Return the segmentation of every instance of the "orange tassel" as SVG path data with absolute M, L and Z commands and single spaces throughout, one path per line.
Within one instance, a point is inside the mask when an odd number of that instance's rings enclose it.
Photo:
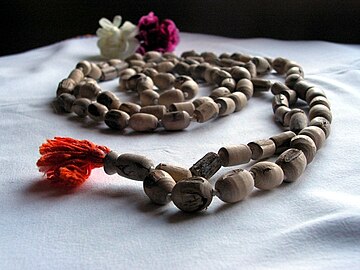
M 86 140 L 76 140 L 71 138 L 55 137 L 54 139 L 50 140 L 40 146 L 39 151 L 41 155 L 40 159 L 36 162 L 40 172 L 44 172 L 48 180 L 56 183 L 60 183 L 69 186 L 76 186 L 82 184 L 90 175 L 92 169 L 102 167 L 104 158 L 111 150 L 105 146 L 100 146 Z

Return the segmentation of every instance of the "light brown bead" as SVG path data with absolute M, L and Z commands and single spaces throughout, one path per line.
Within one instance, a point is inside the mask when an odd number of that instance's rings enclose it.
M 306 93 L 305 99 L 308 104 L 310 104 L 311 100 L 316 97 L 321 96 L 326 97 L 326 95 L 324 91 L 323 90 L 316 87 L 315 87 L 308 89 L 308 91 Z
M 57 89 L 56 96 L 58 96 L 64 93 L 67 93 L 72 94 L 74 89 L 76 85 L 75 81 L 73 79 L 69 78 L 65 79 L 63 79 L 59 84 Z
M 122 111 L 115 109 L 111 109 L 105 114 L 104 121 L 107 126 L 113 129 L 120 130 L 121 130 L 125 129 L 128 125 L 130 116 L 126 113 Z
M 159 96 L 161 96 L 155 91 L 151 89 L 146 90 L 142 91 L 141 91 L 139 95 L 140 99 L 140 102 L 142 106 L 155 105 L 158 103 Z
M 148 76 L 153 79 L 154 79 L 154 78 L 158 73 L 158 72 L 155 68 L 147 67 L 149 68 L 144 68 L 143 73 L 144 74 L 147 76 Z
M 157 72 L 169 72 L 174 68 L 174 64 L 172 62 L 168 61 L 163 61 L 165 62 L 158 63 L 157 67 L 155 68 L 159 71 Z
M 126 112 L 130 116 L 136 113 L 138 113 L 140 112 L 141 106 L 135 103 L 129 102 L 124 102 L 119 106 L 119 110 Z
M 277 108 L 274 115 L 275 115 L 275 120 L 279 122 L 283 125 L 284 125 L 284 119 L 286 114 L 291 111 L 291 109 L 285 106 L 282 106 Z
M 297 63 L 293 61 L 289 61 L 286 63 L 285 70 L 287 71 L 292 68 L 295 67 L 301 68 L 301 66 Z
M 236 91 L 241 92 L 246 96 L 248 100 L 253 96 L 254 88 L 253 84 L 252 83 L 249 79 L 243 79 L 239 80 L 236 86 Z
M 332 114 L 329 108 L 324 105 L 318 104 L 320 105 L 314 105 L 314 106 L 310 108 L 309 113 L 309 119 L 311 120 L 317 117 L 323 117 L 329 121 L 331 124 L 332 120 Z
M 133 75 L 126 80 L 126 89 L 127 89 L 131 90 L 136 91 L 137 85 L 139 81 L 146 77 L 146 75 L 142 73 L 138 73 L 134 75 Z
M 254 180 L 251 174 L 247 170 L 238 169 L 221 177 L 217 180 L 215 184 L 216 194 L 221 200 L 227 203 L 235 203 L 240 201 L 246 198 L 250 194 L 254 187 Z
M 221 85 L 222 81 L 227 78 L 231 78 L 231 74 L 226 71 L 222 70 L 216 70 L 212 73 L 211 78 L 212 84 Z
M 174 204 L 181 210 L 185 212 L 195 212 L 200 211 L 208 207 L 212 201 L 213 193 L 213 189 L 211 184 L 205 179 L 201 177 L 193 177 L 177 182 L 172 191 L 171 198 Z
M 145 61 L 141 60 L 131 60 L 129 61 L 128 62 L 130 67 L 134 68 L 139 67 L 141 68 L 145 66 L 146 62 L 145 64 Z
M 286 77 L 291 75 L 293 74 L 297 74 L 304 78 L 304 72 L 302 68 L 300 67 L 291 67 L 291 68 L 287 70 L 286 75 Z
M 233 92 L 235 90 L 236 82 L 233 78 L 227 78 L 222 81 L 220 86 L 222 87 L 226 87 L 230 92 Z
M 191 116 L 192 116 L 195 109 L 193 102 L 189 101 L 184 102 L 174 103 L 169 106 L 169 111 L 185 111 Z
M 255 64 L 256 68 L 258 74 L 264 74 L 270 72 L 271 68 L 271 67 L 269 63 L 264 57 L 260 57 L 256 56 L 257 57 L 253 57 L 251 61 Z
M 191 119 L 189 115 L 186 111 L 173 111 L 175 112 L 171 112 L 165 113 L 162 119 L 162 124 L 165 129 L 166 130 L 173 131 L 178 130 L 182 130 L 188 127 L 191 121 Z
M 154 78 L 154 84 L 161 90 L 167 90 L 172 88 L 174 84 L 175 78 L 175 76 L 169 73 L 158 73 Z
M 84 72 L 83 74 L 82 70 L 75 68 L 77 69 L 72 70 L 68 77 L 69 78 L 71 79 L 77 84 L 82 80 L 84 79 Z
M 310 137 L 314 142 L 316 146 L 316 149 L 319 150 L 322 146 L 326 138 L 325 133 L 320 127 L 314 126 L 308 126 L 300 131 L 299 135 L 306 135 Z
M 120 72 L 125 69 L 129 67 L 128 63 L 119 59 L 112 59 L 108 60 L 109 65 L 113 67 L 117 70 L 117 74 L 119 77 Z
M 206 122 L 207 121 L 218 116 L 219 112 L 219 107 L 215 102 L 211 101 L 207 101 L 197 107 L 194 112 L 193 116 L 196 121 L 200 123 Z
M 168 107 L 173 103 L 182 102 L 185 100 L 184 95 L 184 94 L 181 90 L 177 89 L 170 89 L 172 90 L 167 90 L 161 93 L 159 97 L 158 104 L 163 105 L 164 105 L 167 107 Z
M 319 127 L 324 131 L 326 138 L 330 135 L 331 129 L 331 124 L 326 118 L 322 117 L 316 117 L 310 121 L 309 126 L 315 126 Z
M 157 165 L 156 168 L 157 169 L 165 171 L 170 174 L 173 179 L 177 182 L 191 177 L 192 175 L 189 169 L 174 165 L 170 164 L 167 164 L 161 163 Z
M 73 103 L 71 109 L 71 111 L 78 115 L 79 117 L 83 117 L 87 116 L 87 109 L 91 102 L 89 99 L 85 98 L 77 98 Z
M 213 89 L 210 95 L 210 97 L 214 100 L 215 100 L 220 97 L 224 97 L 230 95 L 231 93 L 228 88 L 224 87 L 220 87 Z
M 248 145 L 242 144 L 238 145 L 232 145 L 223 147 L 219 149 L 218 154 L 221 160 L 221 164 L 226 167 L 231 166 L 244 164 L 248 163 L 251 159 L 252 155 L 252 152 Z
M 99 80 L 101 76 L 101 70 L 96 64 L 92 63 L 91 64 L 91 70 L 89 74 L 87 76 L 96 80 Z
M 160 52 L 156 51 L 148 51 L 144 54 L 143 59 L 145 61 L 149 61 L 151 59 L 158 59 L 162 57 L 162 54 Z
M 129 121 L 129 125 L 133 130 L 141 132 L 145 132 L 154 131 L 158 126 L 158 118 L 153 115 L 144 113 L 136 113 L 132 115 L 131 114 Z
M 152 89 L 153 89 L 154 85 L 153 81 L 150 77 L 145 75 L 144 77 L 140 77 L 137 81 L 136 87 L 135 90 L 139 93 L 140 93 L 145 90 Z
M 272 100 L 272 107 L 274 114 L 276 110 L 276 109 L 280 107 L 281 106 L 289 107 L 289 103 L 288 100 L 285 95 L 281 94 L 275 94 Z
M 120 80 L 128 80 L 131 76 L 136 75 L 136 71 L 134 69 L 130 68 L 127 68 L 125 69 L 120 72 L 119 73 Z
M 143 182 L 143 188 L 145 193 L 150 199 L 153 203 L 161 205 L 165 205 L 171 201 L 170 194 L 172 190 L 176 183 L 172 177 L 167 172 L 160 170 L 155 169 L 151 171 L 145 178 Z
M 142 113 L 145 113 L 153 115 L 157 117 L 158 119 L 162 119 L 167 110 L 165 105 L 150 105 L 149 106 L 145 106 L 140 109 L 141 114 Z
M 310 108 L 316 105 L 319 105 L 320 104 L 325 106 L 329 108 L 329 109 L 331 108 L 329 100 L 326 97 L 322 96 L 317 96 L 313 98 L 312 99 L 309 104 L 309 106 Z
M 119 99 L 113 92 L 107 91 L 102 91 L 97 97 L 97 102 L 104 105 L 109 109 L 118 109 L 121 103 Z
M 181 85 L 179 89 L 184 93 L 184 96 L 186 100 L 187 100 L 191 99 L 195 97 L 199 91 L 199 87 L 197 83 L 195 81 L 191 80 L 187 81 L 182 84 Z
M 102 81 L 106 81 L 115 79 L 118 75 L 118 72 L 116 68 L 112 66 L 108 66 L 101 69 L 101 75 L 100 80 Z
M 235 60 L 238 61 L 245 62 L 243 63 L 249 62 L 252 58 L 252 56 L 247 54 L 239 53 L 233 53 L 230 57 Z
M 287 90 L 285 90 L 280 93 L 283 94 L 288 99 L 289 105 L 292 105 L 296 103 L 297 101 L 297 94 L 295 90 L 289 89 Z
M 103 163 L 104 164 L 103 168 L 106 174 L 111 175 L 117 173 L 117 166 L 116 168 L 117 159 L 119 156 L 119 154 L 118 153 L 114 151 L 110 151 L 105 157 Z
M 290 147 L 290 142 L 293 137 L 297 135 L 293 132 L 291 131 L 286 131 L 279 134 L 270 137 L 270 140 L 274 141 L 275 145 L 276 145 L 276 149 L 275 153 L 277 154 L 281 153 Z
M 242 110 L 247 104 L 247 98 L 244 93 L 240 92 L 234 92 L 229 95 L 228 98 L 231 98 L 235 103 L 235 112 Z
M 154 166 L 153 161 L 146 157 L 141 155 L 133 154 L 129 153 L 125 153 L 120 155 L 117 159 L 116 163 L 116 167 L 117 173 L 121 176 L 131 179 L 139 181 L 143 181 L 153 168 Z
M 186 82 L 189 81 L 193 81 L 193 80 L 190 76 L 184 75 L 181 75 L 177 76 L 175 80 L 173 85 L 174 87 L 175 88 L 180 89 L 181 85 Z
M 96 83 L 87 82 L 79 86 L 79 96 L 85 98 L 87 98 L 91 100 L 95 100 L 98 95 L 100 94 L 101 90 L 100 86 Z
M 285 74 L 286 70 L 286 65 L 289 61 L 290 60 L 280 57 L 276 57 L 278 58 L 273 59 L 272 64 L 273 69 L 280 75 Z
M 107 113 L 108 109 L 107 107 L 99 103 L 95 102 L 93 103 L 92 103 L 88 106 L 87 111 L 88 116 L 95 121 L 103 121 L 106 113 Z
M 246 68 L 237 66 L 233 66 L 235 67 L 232 67 L 230 73 L 233 79 L 236 79 L 234 80 L 238 81 L 245 78 L 245 79 L 251 79 L 251 76 L 249 72 Z
M 293 148 L 290 148 L 281 154 L 278 158 L 275 163 L 280 166 L 284 173 L 284 181 L 287 182 L 293 182 L 297 180 L 305 170 L 307 163 L 307 162 L 306 158 L 304 154 L 301 150 Z
M 204 73 L 204 78 L 207 83 L 212 84 L 213 84 L 212 77 L 213 75 L 212 74 L 216 71 L 221 69 L 219 67 L 211 66 L 207 68 Z
M 297 134 L 298 133 L 307 126 L 308 122 L 308 119 L 305 113 L 306 112 L 300 112 L 293 114 L 290 119 L 289 126 L 290 130 Z
M 234 100 L 228 97 L 220 97 L 215 100 L 215 101 L 218 105 L 219 103 L 219 116 L 225 116 L 230 114 L 234 112 L 236 108 L 236 104 L 235 104 Z
M 284 176 L 283 169 L 282 171 L 281 167 L 276 164 L 272 162 L 263 161 L 257 163 L 251 167 L 250 172 L 252 173 L 256 187 L 262 190 L 270 190 L 278 186 L 283 182 Z
M 143 60 L 143 56 L 139 53 L 135 53 L 131 55 L 126 58 L 125 61 L 128 62 L 131 60 Z
M 206 102 L 213 102 L 213 99 L 207 96 L 202 96 L 204 97 L 200 97 L 193 100 L 192 103 L 194 104 L 195 108 L 199 107 L 202 104 Z
M 91 69 L 91 63 L 89 61 L 83 60 L 84 61 L 80 61 L 76 66 L 76 68 L 82 70 L 82 71 L 84 75 L 85 76 L 86 76 L 90 73 Z
M 317 150 L 316 146 L 314 142 L 309 136 L 305 135 L 298 135 L 294 137 L 293 137 L 290 143 L 290 147 L 295 148 L 301 150 L 305 155 L 307 160 L 307 164 L 311 163 L 315 156 Z
M 251 150 L 252 154 L 251 158 L 254 160 L 257 160 L 266 158 L 270 157 L 275 154 L 276 148 L 276 146 L 273 140 L 267 139 L 263 139 L 265 140 L 260 140 L 248 143 L 248 145 Z

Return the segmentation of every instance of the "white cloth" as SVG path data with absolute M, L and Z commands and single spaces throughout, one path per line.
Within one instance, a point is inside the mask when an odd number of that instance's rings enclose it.
M 96 125 L 91 121 L 81 121 L 72 115 L 58 115 L 53 112 L 50 104 L 54 97 L 58 82 L 67 76 L 81 59 L 97 59 L 96 38 L 74 39 L 24 53 L 0 58 L 0 131 L 1 143 L 0 160 L 1 164 L 0 185 L 0 269 L 266 269 L 360 269 L 360 184 L 359 180 L 360 78 L 360 46 L 339 44 L 317 41 L 284 41 L 265 39 L 232 39 L 206 35 L 182 33 L 176 53 L 188 50 L 222 52 L 241 52 L 272 57 L 282 56 L 300 63 L 305 71 L 306 79 L 324 89 L 332 105 L 333 119 L 331 135 L 298 181 L 267 192 L 256 191 L 244 201 L 233 205 L 225 204 L 215 197 L 206 211 L 192 215 L 182 213 L 171 203 L 163 208 L 151 204 L 142 189 L 142 183 L 126 179 L 117 175 L 107 176 L 102 169 L 95 169 L 87 182 L 75 191 L 69 192 L 54 189 L 44 181 L 35 164 L 39 157 L 38 148 L 46 139 L 56 136 L 68 136 L 92 141 L 122 153 L 127 152 L 142 154 L 154 160 L 155 164 L 165 162 L 189 167 L 209 151 L 217 152 L 222 145 L 248 142 L 269 137 L 282 131 L 281 127 L 274 123 L 271 105 L 271 93 L 265 93 L 252 98 L 243 111 L 203 124 L 194 123 L 184 132 L 160 132 L 148 134 L 123 134 L 109 130 L 104 124 Z M 116 91 L 117 80 L 101 84 L 103 88 Z M 234 168 L 224 168 L 211 179 L 213 184 L 219 175 Z M 122 100 L 130 99 L 125 94 L 117 92 Z M 207 94 L 210 89 L 203 86 L 202 93 Z M 272 79 L 282 80 L 273 75 Z

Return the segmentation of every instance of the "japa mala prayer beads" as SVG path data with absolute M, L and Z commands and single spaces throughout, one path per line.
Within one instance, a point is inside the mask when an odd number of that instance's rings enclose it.
M 70 186 L 76 186 L 83 183 L 89 176 L 93 168 L 103 167 L 106 174 L 112 175 L 116 173 L 123 177 L 143 182 L 144 191 L 153 203 L 163 205 L 172 201 L 181 211 L 194 212 L 208 208 L 214 196 L 227 203 L 236 203 L 247 197 L 254 189 L 270 190 L 279 186 L 284 182 L 294 182 L 299 178 L 329 135 L 332 116 L 330 105 L 323 90 L 305 80 L 302 66 L 292 61 L 279 57 L 274 59 L 237 53 L 230 55 L 225 53 L 218 56 L 210 52 L 197 53 L 193 51 L 184 52 L 179 58 L 175 54 L 150 51 L 143 56 L 136 53 L 124 60 L 113 59 L 106 62 L 96 62 L 83 61 L 79 62 L 69 76 L 59 83 L 53 105 L 56 111 L 76 114 L 80 117 L 89 117 L 95 121 L 103 121 L 110 129 L 123 130 L 129 128 L 138 132 L 150 132 L 162 128 L 169 131 L 184 130 L 193 122 L 203 123 L 242 110 L 256 91 L 269 91 L 273 94 L 272 107 L 275 121 L 282 125 L 286 131 L 271 137 L 243 144 L 222 146 L 217 152 L 208 152 L 189 169 L 169 164 L 159 163 L 156 167 L 154 162 L 145 156 L 131 153 L 117 153 L 104 146 L 99 146 L 85 140 L 57 137 L 44 143 L 40 148 L 41 157 L 37 163 L 40 171 L 45 173 L 48 179 L 53 182 Z M 97 82 L 111 80 L 119 77 L 119 90 L 137 92 L 140 103 L 123 102 L 112 92 L 102 90 Z M 246 170 L 238 168 L 220 177 L 213 186 L 210 182 L 211 177 L 223 167 L 237 166 L 248 163 L 252 160 L 259 161 Z M 269 73 L 273 70 L 285 77 L 285 83 L 275 82 L 258 77 Z M 199 91 L 199 82 L 206 82 L 214 87 L 209 96 L 195 97 Z M 304 110 L 295 107 L 299 98 L 309 105 L 308 116 Z M 277 155 L 276 162 L 263 161 Z

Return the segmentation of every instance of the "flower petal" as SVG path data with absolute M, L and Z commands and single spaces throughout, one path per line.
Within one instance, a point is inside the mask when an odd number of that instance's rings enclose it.
M 122 17 L 120 15 L 116 15 L 113 20 L 113 24 L 114 26 L 119 27 L 120 26 L 122 21 Z

